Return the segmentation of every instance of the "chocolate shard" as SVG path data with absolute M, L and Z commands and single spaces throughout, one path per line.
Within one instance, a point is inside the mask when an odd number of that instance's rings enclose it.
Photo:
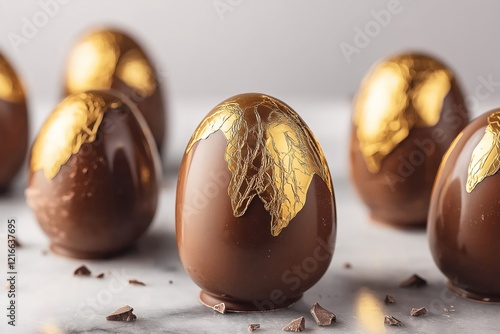
M 84 265 L 83 265 L 79 267 L 74 271 L 74 275 L 77 276 L 89 276 L 91 275 L 91 271 Z
M 427 313 L 427 309 L 424 307 L 420 307 L 422 308 L 412 308 L 410 312 L 410 315 L 413 316 L 418 316 L 423 315 Z
M 134 321 L 138 318 L 131 312 L 133 312 L 133 308 L 127 305 L 121 307 L 114 311 L 106 317 L 106 320 L 111 321 L 125 321 L 127 322 Z
M 221 303 L 217 304 L 213 306 L 213 310 L 214 310 L 222 314 L 224 314 L 226 312 L 226 308 L 225 303 Z
M 343 267 L 346 269 L 350 269 L 352 268 L 352 264 L 349 262 L 345 262 L 347 263 L 344 263 Z
M 311 308 L 310 311 L 311 314 L 314 319 L 319 326 L 327 326 L 331 325 L 332 321 L 335 322 L 336 320 L 336 315 L 332 312 L 324 308 L 317 303 L 314 303 Z
M 133 285 L 137 285 L 146 286 L 146 284 L 138 280 L 134 279 L 129 279 L 129 284 Z
M 421 277 L 416 274 L 413 274 L 413 275 L 409 277 L 400 283 L 400 287 L 403 288 L 413 288 L 411 287 L 419 288 L 427 285 L 427 281 Z
M 18 241 L 17 236 L 14 240 L 15 249 L 16 248 L 21 248 L 22 246 L 20 242 Z
M 104 278 L 105 274 L 103 273 L 101 273 L 97 275 L 96 278 L 100 278 L 98 279 Z
M 396 318 L 395 317 L 386 315 L 384 319 L 384 324 L 391 326 L 396 326 L 401 327 L 403 325 L 401 321 Z
M 395 297 L 391 294 L 387 294 L 385 297 L 384 302 L 386 305 L 390 305 L 396 303 L 396 301 Z
M 260 324 L 249 324 L 247 328 L 248 328 L 248 332 L 254 332 L 256 330 L 260 328 Z
M 283 331 L 300 332 L 304 331 L 305 327 L 305 319 L 303 316 L 299 318 L 293 320 L 284 327 L 282 329 Z

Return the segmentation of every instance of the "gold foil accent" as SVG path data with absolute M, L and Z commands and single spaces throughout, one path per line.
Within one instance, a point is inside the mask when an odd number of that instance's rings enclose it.
M 285 105 L 267 96 L 262 96 L 262 100 L 243 110 L 236 100 L 230 100 L 220 105 L 208 116 L 203 120 L 194 133 L 186 149 L 186 154 L 197 141 L 208 138 L 211 134 L 219 130 L 223 133 L 228 142 L 224 156 L 232 175 L 228 190 L 234 216 L 238 217 L 244 214 L 255 195 L 259 196 L 265 208 L 271 214 L 271 235 L 277 236 L 305 205 L 307 192 L 314 174 L 321 177 L 333 194 L 331 179 L 326 161 L 320 146 L 309 129 L 300 119 L 297 114 Z
M 75 95 L 69 96 L 61 102 L 45 122 L 33 146 L 32 152 L 31 165 L 32 171 L 43 170 L 46 178 L 51 179 L 55 177 L 59 171 L 62 165 L 66 163 L 72 155 L 78 153 L 82 145 L 86 143 L 92 143 L 96 138 L 97 132 L 104 116 L 104 112 L 113 104 L 116 106 L 117 100 L 107 104 L 104 99 L 92 93 L 83 93 Z
M 144 97 L 152 95 L 156 88 L 156 79 L 153 73 L 153 71 L 147 60 L 145 59 L 143 54 L 139 50 L 135 49 L 124 54 L 117 66 L 116 75 L 129 86 L 138 91 L 140 95 Z
M 443 101 L 450 89 L 453 76 L 451 72 L 438 62 L 428 57 L 419 55 L 403 55 L 388 60 L 375 67 L 368 76 L 364 79 L 354 106 L 354 123 L 357 129 L 356 135 L 358 139 L 360 150 L 364 157 L 368 170 L 373 173 L 379 172 L 382 160 L 400 143 L 406 138 L 414 127 L 432 127 L 438 123 L 441 113 Z
M 24 100 L 24 91 L 22 85 L 15 72 L 8 62 L 7 59 L 0 54 L 0 99 L 9 102 L 20 102 Z
M 67 88 L 69 93 L 76 93 L 94 89 L 108 89 L 112 88 L 113 80 L 116 77 L 135 90 L 143 97 L 147 97 L 153 94 L 157 86 L 156 76 L 149 62 L 144 54 L 136 44 L 127 37 L 120 33 L 111 31 L 98 31 L 87 36 L 74 47 L 69 59 L 67 77 Z
M 489 115 L 487 120 L 488 124 L 485 130 L 483 137 L 474 149 L 472 153 L 470 162 L 468 168 L 468 174 L 466 186 L 466 191 L 469 193 L 483 180 L 488 176 L 494 175 L 500 168 L 500 110 Z

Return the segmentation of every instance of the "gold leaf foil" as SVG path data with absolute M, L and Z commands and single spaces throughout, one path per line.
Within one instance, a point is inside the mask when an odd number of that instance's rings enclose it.
M 145 97 L 152 95 L 156 88 L 156 79 L 153 73 L 153 70 L 144 56 L 138 49 L 133 49 L 124 54 L 117 66 L 116 73 L 117 77 L 123 81 L 129 86 L 133 88 L 139 92 L 140 96 Z
M 67 88 L 69 93 L 77 93 L 92 89 L 108 89 L 112 88 L 113 80 L 116 77 L 135 90 L 143 97 L 147 97 L 153 94 L 157 86 L 154 72 L 148 60 L 138 45 L 128 37 L 118 32 L 105 30 L 91 33 L 75 46 L 69 58 L 67 77 Z
M 406 138 L 414 127 L 432 127 L 438 123 L 441 113 L 443 101 L 450 90 L 453 74 L 437 61 L 426 56 L 406 54 L 388 60 L 376 66 L 363 81 L 354 106 L 354 122 L 361 152 L 364 157 L 368 170 L 373 173 L 379 172 L 382 160 L 400 143 Z
M 70 96 L 63 100 L 49 117 L 43 126 L 33 146 L 31 162 L 31 168 L 33 172 L 42 169 L 47 179 L 51 179 L 55 177 L 59 171 L 62 165 L 66 163 L 72 155 L 78 153 L 82 145 L 86 143 L 92 143 L 96 138 L 97 132 L 104 116 L 105 111 L 112 107 L 118 107 L 122 102 L 116 101 L 107 104 L 102 98 L 91 93 L 82 93 Z
M 227 101 L 219 106 L 203 120 L 194 133 L 186 149 L 186 154 L 197 141 L 208 138 L 212 133 L 220 130 L 228 141 L 224 158 L 232 175 L 228 190 L 234 216 L 238 217 L 244 214 L 254 196 L 258 195 L 271 217 L 271 234 L 276 237 L 305 205 L 307 192 L 314 174 L 319 175 L 333 194 L 331 179 L 326 161 L 320 146 L 309 129 L 302 121 L 295 112 L 275 99 L 262 95 L 259 102 L 243 109 L 236 99 Z
M 4 100 L 8 102 L 19 102 L 23 101 L 24 97 L 24 91 L 21 83 L 13 69 L 8 62 L 5 57 L 0 54 L 0 100 Z
M 488 176 L 494 175 L 500 168 L 500 110 L 489 115 L 488 120 L 488 124 L 485 130 L 483 137 L 474 149 L 472 153 L 470 162 L 468 168 L 468 174 L 466 186 L 466 191 L 469 193 L 483 180 Z

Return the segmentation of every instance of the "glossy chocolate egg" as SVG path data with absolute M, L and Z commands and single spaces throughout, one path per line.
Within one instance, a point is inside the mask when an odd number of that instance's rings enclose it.
M 45 122 L 33 145 L 31 153 L 29 183 L 26 192 L 27 199 L 40 225 L 51 241 L 51 249 L 56 253 L 79 258 L 104 258 L 120 253 L 133 244 L 145 231 L 152 221 L 157 207 L 159 178 L 159 157 L 150 131 L 136 106 L 123 95 L 105 91 L 89 91 L 69 96 L 60 103 Z
M 468 122 L 468 116 L 461 91 L 452 72 L 444 65 L 435 59 L 422 54 L 402 54 L 386 60 L 376 65 L 364 79 L 354 103 L 354 112 L 350 146 L 351 177 L 362 199 L 368 207 L 372 218 L 376 221 L 400 227 L 425 226 L 427 217 L 432 186 L 442 157 L 452 141 Z
M 283 102 L 263 94 L 242 94 L 231 98 L 218 105 L 205 117 L 192 136 L 182 161 L 178 179 L 176 209 L 176 227 L 178 247 L 183 266 L 191 277 L 203 290 L 200 297 L 203 304 L 211 307 L 223 302 L 227 311 L 247 311 L 275 309 L 285 307 L 296 301 L 323 276 L 331 261 L 336 235 L 336 217 L 333 187 L 328 167 L 321 148 L 310 130 L 295 112 Z
M 6 190 L 16 174 L 21 168 L 27 151 L 28 143 L 28 119 L 26 99 L 23 87 L 15 72 L 6 59 L 0 53 L 0 193 Z
M 160 82 L 155 70 L 143 49 L 130 37 L 124 33 L 116 30 L 105 29 L 91 32 L 83 37 L 72 49 L 66 71 L 65 84 L 65 95 L 96 89 L 115 89 L 125 94 L 138 106 L 150 128 L 160 153 L 164 144 L 166 121 L 166 114 Z
M 500 108 L 484 114 L 473 121 L 457 136 L 442 161 L 433 189 L 428 221 L 428 233 L 432 255 L 437 265 L 449 280 L 448 286 L 454 291 L 463 296 L 479 300 L 500 302 L 500 190 Z

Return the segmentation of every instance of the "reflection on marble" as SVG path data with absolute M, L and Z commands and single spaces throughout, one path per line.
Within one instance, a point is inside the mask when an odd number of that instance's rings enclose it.
M 18 249 L 18 314 L 16 331 L 9 326 L 4 315 L 0 319 L 0 333 L 247 333 L 248 323 L 261 323 L 261 328 L 255 333 L 280 333 L 282 327 L 294 318 L 305 315 L 307 332 L 314 333 L 338 332 L 345 333 L 498 333 L 500 305 L 491 305 L 463 299 L 452 294 L 445 287 L 444 278 L 433 263 L 424 231 L 399 231 L 368 222 L 365 210 L 346 179 L 334 179 L 338 213 L 338 237 L 333 262 L 325 276 L 299 302 L 287 309 L 266 313 L 220 314 L 200 305 L 198 300 L 199 288 L 188 278 L 179 261 L 176 247 L 174 226 L 175 174 L 167 180 L 162 193 L 160 208 L 152 227 L 133 249 L 120 257 L 105 261 L 86 261 L 64 258 L 47 252 L 48 242 L 24 202 L 21 187 L 0 198 L 0 221 L 4 223 L 10 216 L 18 220 L 18 237 L 23 247 Z M 310 306 L 316 302 L 337 314 L 337 322 L 329 327 L 318 327 L 309 313 Z M 138 320 L 130 323 L 105 321 L 105 316 L 124 304 L 132 306 Z M 399 282 L 416 272 L 426 279 L 430 285 L 420 289 L 399 289 Z M 92 271 L 92 277 L 74 277 L 73 270 L 83 263 Z M 383 324 L 385 314 L 394 316 L 403 322 L 404 327 L 388 327 Z M 422 317 L 409 317 L 410 308 L 423 306 L 430 311 Z M 384 298 L 387 293 L 393 294 L 398 302 L 392 305 L 384 305 Z M 5 310 L 7 300 L 6 291 L 0 295 L 0 307 Z M 131 278 L 143 281 L 147 286 L 128 285 Z M 0 249 L 6 250 L 5 230 L 3 226 Z M 103 271 L 105 276 L 102 280 L 94 277 Z M 352 269 L 344 268 L 344 262 L 352 263 Z M 452 304 L 455 312 L 445 312 Z
M 355 303 L 356 303 L 356 308 L 355 314 L 358 320 L 360 327 L 364 330 L 368 332 L 377 333 L 384 333 L 384 324 L 379 320 L 384 318 L 384 313 L 381 304 L 381 300 L 371 291 L 367 288 L 363 288 L 358 292 Z

